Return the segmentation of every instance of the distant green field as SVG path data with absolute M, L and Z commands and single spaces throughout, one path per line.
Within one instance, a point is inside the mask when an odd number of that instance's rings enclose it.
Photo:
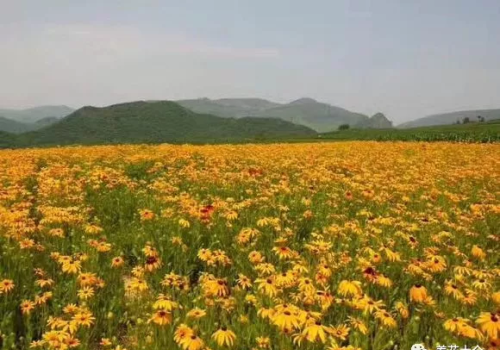
M 325 140 L 367 140 L 390 141 L 441 141 L 464 142 L 476 142 L 483 143 L 500 141 L 500 120 L 494 120 L 486 123 L 477 123 L 450 125 L 423 127 L 407 129 L 375 129 L 365 130 L 353 129 L 320 134 L 319 138 Z

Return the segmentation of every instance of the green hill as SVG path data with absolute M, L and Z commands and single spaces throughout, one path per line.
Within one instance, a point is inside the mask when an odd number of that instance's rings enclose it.
M 9 133 L 20 133 L 24 132 L 29 131 L 31 130 L 28 124 L 27 124 L 13 120 L 0 116 L 0 131 L 3 131 Z
M 396 127 L 401 128 L 412 128 L 417 127 L 439 125 L 454 124 L 458 121 L 462 122 L 464 118 L 468 118 L 472 121 L 477 121 L 479 116 L 483 117 L 487 121 L 489 120 L 500 119 L 500 109 L 488 109 L 486 110 L 478 110 L 460 111 L 448 113 L 441 114 L 437 114 L 429 116 L 412 121 L 401 124 Z
M 355 125 L 354 124 L 354 128 L 363 129 L 389 129 L 393 127 L 392 122 L 388 120 L 384 114 L 382 113 L 377 113 L 371 117 L 367 120 L 363 120 L 359 123 Z
M 59 119 L 55 117 L 47 117 L 39 120 L 33 123 L 25 123 L 10 119 L 6 118 L 0 116 L 0 131 L 11 133 L 18 134 L 25 132 L 37 130 L 54 123 L 58 121 Z
M 2 131 L 0 131 L 0 149 L 4 148 L 8 148 L 15 147 L 16 143 L 16 135 Z
M 304 137 L 317 135 L 314 131 L 306 127 L 275 119 L 243 118 L 238 119 L 217 117 L 212 115 L 195 113 L 173 102 L 165 101 L 154 101 L 148 102 L 140 101 L 109 106 L 104 108 L 86 107 L 80 109 L 56 123 L 36 131 L 22 134 L 17 137 L 16 146 L 85 144 L 130 143 L 195 142 L 222 142 L 241 141 L 266 138 L 295 137 Z
M 342 108 L 329 105 L 330 104 L 321 103 L 309 98 L 302 98 L 287 104 L 265 110 L 255 115 L 259 117 L 278 118 L 309 127 L 319 132 L 326 132 L 336 130 L 338 126 L 343 124 L 356 125 L 368 120 L 367 116 L 360 114 L 351 112 Z
M 217 116 L 229 118 L 232 117 L 237 118 L 251 116 L 263 110 L 278 106 L 279 104 L 262 99 L 254 98 L 242 98 L 211 100 L 207 98 L 202 98 L 200 99 L 183 100 L 175 101 L 180 104 L 180 105 L 197 113 L 208 114 L 212 114 Z
M 302 98 L 287 104 L 281 104 L 261 99 L 253 98 L 227 99 L 211 100 L 203 97 L 203 99 L 183 100 L 177 102 L 183 106 L 193 111 L 200 113 L 207 113 L 223 117 L 229 117 L 240 118 L 245 116 L 249 116 L 263 118 L 275 118 L 306 126 L 319 132 L 325 132 L 335 130 L 342 124 L 347 124 L 366 128 L 371 127 L 370 120 L 367 116 L 357 113 L 351 112 L 345 109 L 316 101 L 310 98 Z M 384 127 L 391 127 L 389 124 Z

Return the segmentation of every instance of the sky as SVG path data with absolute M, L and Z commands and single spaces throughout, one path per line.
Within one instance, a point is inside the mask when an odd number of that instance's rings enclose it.
M 0 108 L 25 108 L 40 105 L 66 105 L 76 108 L 86 105 L 103 106 L 121 102 L 154 99 L 176 100 L 189 98 L 260 97 L 283 103 L 306 97 L 369 115 L 382 112 L 397 124 L 431 114 L 467 109 L 500 108 L 500 0 L 494 0 L 249 0 L 175 1 L 163 0 L 0 0 Z

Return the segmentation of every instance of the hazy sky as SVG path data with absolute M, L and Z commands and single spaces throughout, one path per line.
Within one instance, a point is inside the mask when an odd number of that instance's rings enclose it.
M 500 108 L 500 0 L 327 0 L 323 1 L 263 0 L 136 1 L 118 0 L 0 0 L 0 108 L 21 108 L 44 104 L 65 104 L 75 108 L 85 105 L 106 105 L 130 100 L 238 97 L 261 97 L 284 103 L 305 96 L 370 115 L 380 110 L 397 123 L 435 113 L 464 109 Z

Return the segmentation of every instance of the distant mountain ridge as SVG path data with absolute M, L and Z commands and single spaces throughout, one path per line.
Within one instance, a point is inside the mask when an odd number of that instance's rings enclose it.
M 108 106 L 100 108 L 89 106 L 80 109 L 53 124 L 39 130 L 18 135 L 15 141 L 15 146 L 23 146 L 85 144 L 145 143 L 182 142 L 224 142 L 251 140 L 257 138 L 304 137 L 316 136 L 316 132 L 304 126 L 294 124 L 278 119 L 244 117 L 239 119 L 219 117 L 207 114 L 199 114 L 185 108 L 175 102 L 167 101 L 138 101 Z
M 249 116 L 263 118 L 276 118 L 306 126 L 319 132 L 326 132 L 336 130 L 341 124 L 347 124 L 354 126 L 370 127 L 370 118 L 362 114 L 349 111 L 345 109 L 317 101 L 311 98 L 304 97 L 286 104 L 282 104 L 269 101 L 263 99 L 249 98 L 243 98 L 211 100 L 207 98 L 177 101 L 180 105 L 199 113 L 209 113 L 223 117 L 229 117 L 240 118 L 245 116 Z
M 393 128 L 392 122 L 389 120 L 387 118 L 384 114 L 379 112 L 374 115 L 366 121 L 364 121 L 360 124 L 359 125 L 355 125 L 355 128 L 366 129 L 386 129 Z
M 61 118 L 66 116 L 74 112 L 74 109 L 64 105 L 57 106 L 40 106 L 32 108 L 18 110 L 14 109 L 0 109 L 0 116 L 9 119 L 20 122 L 27 123 L 34 123 L 42 119 L 49 117 Z
M 74 111 L 74 110 L 66 106 L 41 106 L 23 110 L 5 109 L 0 109 L 0 131 L 17 134 L 30 131 L 37 130 L 45 126 L 47 126 L 68 115 Z
M 426 117 L 403 123 L 397 126 L 399 128 L 411 128 L 425 126 L 430 126 L 452 124 L 456 123 L 458 121 L 462 122 L 464 118 L 468 118 L 472 121 L 478 121 L 478 116 L 484 117 L 485 121 L 496 119 L 500 119 L 500 109 L 484 109 L 482 110 L 473 110 L 459 111 L 447 113 L 437 114 L 431 115 Z
M 240 98 L 211 100 L 207 98 L 202 98 L 198 99 L 180 100 L 175 102 L 186 108 L 198 113 L 211 114 L 222 117 L 231 118 L 238 118 L 250 116 L 263 110 L 278 106 L 281 105 L 280 104 L 257 98 Z

